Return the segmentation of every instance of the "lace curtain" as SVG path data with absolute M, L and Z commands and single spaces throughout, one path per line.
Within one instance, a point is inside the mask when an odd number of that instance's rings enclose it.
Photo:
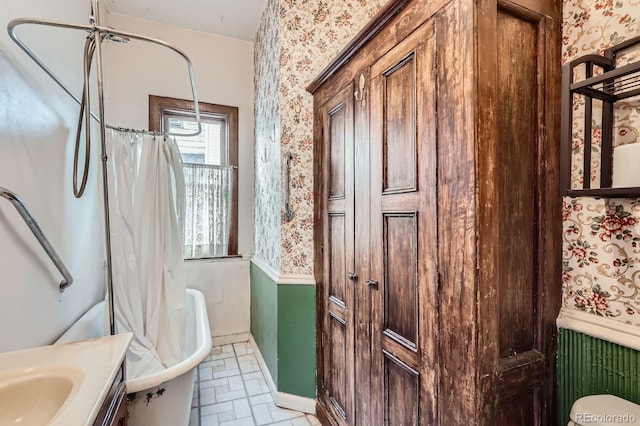
M 233 167 L 201 164 L 184 163 L 184 176 L 186 188 L 186 202 L 184 236 L 184 259 L 224 256 L 228 255 L 228 248 L 230 236 L 232 198 L 233 176 Z

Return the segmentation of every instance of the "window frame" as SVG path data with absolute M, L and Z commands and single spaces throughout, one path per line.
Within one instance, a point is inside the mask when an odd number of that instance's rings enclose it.
M 215 259 L 238 256 L 238 152 L 238 107 L 221 105 L 203 102 L 198 102 L 200 113 L 207 113 L 225 116 L 228 124 L 228 165 L 234 166 L 232 194 L 232 199 L 229 249 L 228 250 L 228 256 L 195 258 L 186 260 Z M 162 131 L 163 113 L 166 110 L 180 111 L 191 115 L 195 114 L 194 102 L 189 100 L 158 96 L 153 95 L 149 95 L 149 120 L 148 127 L 150 131 Z

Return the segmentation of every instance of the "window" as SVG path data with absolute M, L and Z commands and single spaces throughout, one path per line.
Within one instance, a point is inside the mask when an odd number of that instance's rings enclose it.
M 186 188 L 185 235 L 184 259 L 206 258 L 237 255 L 237 210 L 238 114 L 238 108 L 199 102 L 200 108 L 202 131 L 199 135 L 190 137 L 175 136 L 182 157 Z M 194 133 L 198 129 L 192 101 L 149 95 L 149 129 L 180 134 Z

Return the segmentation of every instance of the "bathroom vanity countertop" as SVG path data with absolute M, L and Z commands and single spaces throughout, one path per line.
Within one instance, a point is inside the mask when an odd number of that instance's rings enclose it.
M 131 340 L 132 334 L 128 333 L 80 341 L 39 347 L 0 354 L 0 393 L 5 383 L 17 382 L 25 392 L 4 392 L 0 401 L 8 407 L 26 406 L 25 412 L 36 413 L 40 410 L 55 410 L 59 403 L 54 401 L 64 401 L 55 415 L 47 424 L 51 426 L 92 425 L 118 372 Z M 63 398 L 68 392 L 68 398 Z

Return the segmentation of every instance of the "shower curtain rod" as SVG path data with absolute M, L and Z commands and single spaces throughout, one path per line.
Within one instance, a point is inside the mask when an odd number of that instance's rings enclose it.
M 130 39 L 148 42 L 168 48 L 182 57 L 187 64 L 194 106 L 195 117 L 197 124 L 197 131 L 192 133 L 178 133 L 143 130 L 125 129 L 139 133 L 154 134 L 162 133 L 171 136 L 178 136 L 187 137 L 199 135 L 202 130 L 200 112 L 192 64 L 188 56 L 181 50 L 162 40 L 137 34 L 100 26 L 95 23 L 93 14 L 91 18 L 92 25 L 85 25 L 32 18 L 17 18 L 10 21 L 7 27 L 9 35 L 16 44 L 70 96 L 81 106 L 82 102 L 68 87 L 18 36 L 14 30 L 20 25 L 29 24 L 71 29 L 84 31 L 93 34 L 97 33 L 100 37 L 95 39 L 101 42 L 106 39 L 117 42 L 126 42 Z M 122 127 L 105 124 L 107 128 L 115 130 L 124 130 Z M 92 118 L 101 124 L 101 121 L 94 112 L 90 112 Z M 102 86 L 103 82 L 99 80 L 98 85 Z
M 85 25 L 30 18 L 17 18 L 9 22 L 7 29 L 12 40 L 53 79 L 56 83 L 82 107 L 82 102 L 15 34 L 15 28 L 20 25 L 27 24 L 40 25 L 86 31 L 95 41 L 95 52 L 97 64 L 98 110 L 99 116 L 91 115 L 99 122 L 100 132 L 100 143 L 102 167 L 102 185 L 104 228 L 106 256 L 107 288 L 109 323 L 110 335 L 116 334 L 114 312 L 113 269 L 112 258 L 111 225 L 109 207 L 108 159 L 106 141 L 106 131 L 103 74 L 102 41 L 106 39 L 124 42 L 128 39 L 134 39 L 160 45 L 172 50 L 180 55 L 187 63 L 193 98 L 195 114 L 198 126 L 198 132 L 190 135 L 195 136 L 201 132 L 201 120 L 193 72 L 192 64 L 186 54 L 179 49 L 161 40 L 123 31 L 119 31 L 101 26 L 100 21 L 98 0 L 91 0 L 91 12 L 89 17 L 90 25 Z

